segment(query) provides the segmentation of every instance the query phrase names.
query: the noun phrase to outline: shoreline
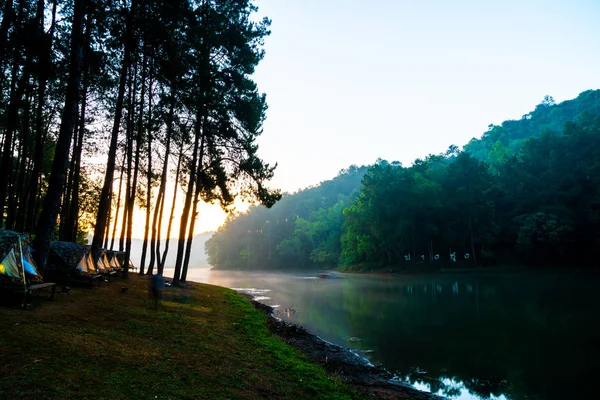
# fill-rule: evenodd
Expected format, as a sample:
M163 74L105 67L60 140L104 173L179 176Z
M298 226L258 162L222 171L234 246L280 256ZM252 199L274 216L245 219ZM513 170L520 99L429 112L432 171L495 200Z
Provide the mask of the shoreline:
M450 268L446 267L437 269L431 268L417 268L398 270L364 270L332 269L294 269L293 272L302 273L308 273L316 275L321 272L330 272L349 275L384 276L420 275L443 274L481 274L524 273L600 273L600 268L594 267L586 268L580 266L576 268L564 267L547 267L539 268L527 266L480 266L478 267L472 267ZM241 269L226 269L211 267L206 271L223 272L264 273L281 273L285 274L291 272L278 269L251 270Z
M289 345L299 350L308 357L310 361L324 368L329 375L334 376L342 382L366 397L382 399L405 399L428 400L442 399L444 398L427 392L420 391L407 384L392 380L395 376L381 366L374 366L366 358L362 357L351 350L326 341L303 328L277 318L273 315L274 309L253 299L251 295L239 293L250 301L252 305L266 316L266 321L269 331Z

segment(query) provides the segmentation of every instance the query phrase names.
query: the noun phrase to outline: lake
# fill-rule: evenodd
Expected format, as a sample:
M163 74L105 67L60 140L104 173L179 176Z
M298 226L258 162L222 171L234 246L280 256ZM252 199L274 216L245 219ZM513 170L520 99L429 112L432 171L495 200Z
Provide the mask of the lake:
M600 308L600 273L532 272L510 273L485 273L384 276L342 274L342 279L317 279L316 273L304 272L291 273L211 271L193 269L188 273L189 280L224 286L253 294L256 299L275 308L277 317L300 325L328 341L354 350L376 364L380 364L417 388L455 399L589 399L599 397L592 383L600 371L600 323L598 319ZM165 276L173 273L167 270Z

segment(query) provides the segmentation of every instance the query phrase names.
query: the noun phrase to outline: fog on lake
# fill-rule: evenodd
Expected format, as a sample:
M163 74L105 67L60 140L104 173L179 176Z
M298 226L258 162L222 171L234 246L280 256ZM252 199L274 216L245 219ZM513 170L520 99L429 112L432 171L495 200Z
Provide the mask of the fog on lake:
M375 364L380 364L416 387L456 399L545 399L590 398L596 396L591 383L600 368L597 334L599 325L596 318L600 297L596 288L600 275L593 273L574 274L559 272L537 273L453 274L387 276L343 274L339 279L321 279L307 271L294 273L210 271L205 269L191 269L189 280L224 286L251 294L258 300L275 308L277 317L302 326L326 340L354 350Z

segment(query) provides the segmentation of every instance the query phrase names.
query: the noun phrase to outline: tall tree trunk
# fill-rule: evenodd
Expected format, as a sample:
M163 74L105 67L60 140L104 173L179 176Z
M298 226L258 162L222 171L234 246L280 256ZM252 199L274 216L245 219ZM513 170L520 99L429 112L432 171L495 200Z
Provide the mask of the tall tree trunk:
M8 206L6 212L7 217L6 220L6 227L11 230L14 230L15 214L16 205L15 202L15 190L17 182L18 172L18 168L21 163L21 160L23 156L22 150L23 144L22 140L16 140L16 137L13 143L13 147L11 151L11 154L17 153L17 157L16 160L11 167L16 170L17 173L13 173L11 179L8 184Z
M126 156L124 154L121 169L119 183L119 188L117 200L116 213L114 220L113 228L110 246L110 250L114 250L114 244L118 222L120 206L121 206L121 196L122 190L123 176ZM106 224L109 225L111 224Z
M148 245L150 222L150 217L152 214L152 127L152 75L150 75L150 86L148 92L148 147L148 183L147 181L148 190L146 193L147 197L146 202L146 225L144 225L144 242L142 245L142 255L145 256L148 249ZM152 247L150 251L150 262L148 266L148 275L154 275L154 248Z
M107 249L108 247L109 238L110 232L110 224L112 216L112 199L114 196L114 194L111 189L111 207L109 207L108 212L106 228L104 235L104 238L103 249Z
M150 77L149 94L148 128L147 143L147 187L146 210L146 216L144 230L144 235L141 258L139 269L139 274L142 275L145 273L145 265L148 247L148 236L151 211L152 189L152 128L151 130L152 116L151 114L152 110L152 77ZM140 115L139 127L141 135L143 127L143 120ZM151 268L149 268L147 272L150 275L154 274Z
M2 156L0 163L0 192L0 226L2 226L7 196L9 195L10 185L12 181L13 163L14 137L18 123L18 112L21 106L21 102L27 83L27 79L30 73L30 63L26 61L26 65L22 74L17 83L17 57L15 57L15 61L13 66L11 82L11 96L7 114L7 120L4 138Z
M127 178L125 190L125 200L123 213L123 217L120 235L119 246L119 251L125 251L128 218L130 218L129 211L129 205L131 201L132 191L135 196L135 190L131 188L133 155L133 127L132 116L134 112L133 107L133 98L135 85L133 85L133 76L130 70L129 78L128 95L128 111L126 121L126 146L127 168Z
M198 154L201 136L204 143L204 137L201 133L201 126L202 114L199 106L196 118L195 129L194 127L195 134L194 149L193 151L192 162L190 166L190 174L186 196L181 218L176 262L172 284L177 285L179 284L184 255L184 251L186 240L186 234L191 203L194 193Z
M85 133L85 122L87 102L88 80L87 71L84 75L84 80L82 93L81 112L79 119L79 131L78 142L76 143L77 149L76 156L76 160L74 168L73 185L73 189L69 212L68 215L68 232L70 237L69 241L76 241L79 228L79 191L81 172L81 165L83 149L83 140ZM88 18L88 26L90 20Z
M142 66L142 90L140 102L140 112L138 118L138 124L135 155L135 170L133 176L133 185L136 189L140 168L140 160L142 149L142 142L144 135L144 101L146 94L146 81L147 59L146 55L144 53L144 60ZM131 201L129 211L130 219L127 226L127 254L129 254L131 247L132 224L133 218L133 201ZM140 262L139 271L140 275L144 275L144 266L143 259L144 253L142 250L142 262ZM148 194L146 207L150 207L151 196L151 192ZM150 132L148 132L148 143L150 143ZM148 168L151 168L150 160L148 160ZM132 200L135 200L135 193L134 191ZM149 116L151 112L151 107L148 111ZM149 224L146 221L146 226ZM151 155L148 156L150 159Z
M160 274L163 274L167 256L169 249L170 240L170 236L176 203L177 197L177 193L179 177L181 169L181 164L183 156L183 142L180 148L175 178L175 183L173 199L172 203L167 231L166 236L165 249L160 260L158 269ZM160 233L162 222L162 210L161 212L161 217L159 220L159 227L158 229Z
M202 141L196 176L196 182L192 213L190 220L190 223L188 231L188 235L183 264L182 268L181 281L185 282L187 278L187 272L190 258L196 219L197 219L197 208L199 201L199 197L202 189L201 174L203 166L204 148L204 139L207 133L207 119L205 115L203 118L202 135Z
M152 234L151 245L153 257L152 256L151 264L152 266L154 257L156 258L158 266L157 267L159 274L163 274L160 265L160 246L163 211L164 209L166 185L168 170L168 166L170 154L170 147L173 130L174 112L176 100L176 84L174 78L171 85L171 102L168 116L167 118L166 145L160 184L159 188L157 201L154 214L152 226Z
M186 231L192 199L194 195L194 190L198 165L198 153L200 150L200 161L203 157L204 141L207 133L203 131L203 124L206 113L205 109L206 103L205 99L208 86L208 81L210 66L210 61L209 57L210 51L205 41L202 46L198 75L199 80L198 85L198 101L196 105L196 118L194 128L194 133L195 137L192 163L190 167L190 174L184 207L181 218L175 269L172 284L179 285L182 266L184 259L184 252L186 241ZM204 29L204 24L206 17L205 3L203 1L202 6L202 26ZM204 31L200 36L207 37Z
M165 196L162 178L161 176L161 183L158 192L152 222L150 244L150 255L149 271L153 271L153 269L155 262L158 264L160 259L157 255L157 251L159 252L160 247L160 243L157 243L157 240L160 240L160 232L157 232L158 226L158 222L159 214L162 218L162 211L164 208L164 194ZM163 164L168 161L168 157L165 153L165 160L163 160Z
M189 225L188 234L181 276L180 280L183 282L186 282L187 274L188 267L191 254L191 247L192 247L195 224L197 217L197 206L199 202L199 195L201 191L201 184L200 179L197 179L195 192L194 197L192 212ZM198 178L200 177L200 174L197 174Z
M85 14L86 0L74 0L74 11L72 33L69 76L67 86L65 104L61 121L61 125L57 142L48 186L36 232L34 247L38 250L34 253L39 267L43 270L47 257L60 206L60 202L66 177L65 173L67 168L69 152L73 130L77 117L77 106L81 73L81 49L83 33L83 19Z
M55 0L53 6L51 26L47 34L43 35L44 45L40 57L39 64L40 64L37 107L36 114L36 138L34 159L29 188L26 223L26 231L33 231L35 224L37 205L38 190L43 160L43 155L45 131L43 122L44 118L43 110L45 105L47 81L49 76L48 72L50 68L50 59L54 35L57 7L57 1ZM39 24L39 28L42 33L44 28L43 11L43 0L38 3L38 13L39 11L39 3L42 3L42 11L38 18L40 18Z
M68 214L71 208L70 206L73 186L73 182L76 159L78 138L80 136L79 129L79 124L75 125L73 137L73 143L70 160L67 179L63 196L62 206L60 214L59 235L59 239L63 241L71 241L70 235L65 233L68 229Z
M9 97L9 104L6 112L7 119L4 131L2 146L2 155L0 161L0 171L7 171L0 175L0 227L4 222L4 210L11 181L11 177L13 170L14 141L13 136L16 130L19 105L17 101L23 95L17 92L17 88L23 86L18 84L18 66L19 62L18 53L15 48L11 71Z
M71 199L70 204L70 209L67 214L68 218L67 232L69 237L69 241L76 242L79 229L79 189L81 177L81 166L83 150L83 140L85 136L86 116L88 87L89 83L89 69L85 68L83 75L82 95L81 104L81 109L79 119L79 131L78 140L75 144L77 150L75 153L75 159ZM85 47L83 55L84 59L84 66L89 58L89 48L91 41L91 28L92 18L88 16L85 26Z
M92 246L93 255L95 260L99 259L101 255L101 250L102 240L107 221L106 220L109 206L111 206L110 195L113 183L119 128L122 115L123 103L127 73L131 60L131 53L133 45L133 17L137 8L137 0L132 0L131 10L128 14L126 26L126 32L124 58L119 80L119 86L115 111L115 117L111 137L106 171L104 183L100 198ZM128 268L125 268L123 275L126 279L128 276ZM126 259L126 264L130 261Z
M25 183L28 179L28 167L30 156L29 146L31 106L32 99L26 102L23 115L23 129L21 139L23 143L22 148L22 154L19 172L16 185L16 189L19 191L18 196L18 209L15 214L16 218L14 224L16 231L20 232L24 231L25 223L26 207L28 190Z
M23 118L19 132L20 136L18 140L17 159L13 166L15 172L9 180L8 195L8 202L6 228L14 230L19 206L18 201L19 194L22 187L21 172L26 167L27 157L27 144L24 140L29 130L28 124L29 112L30 104L26 101L23 113ZM20 54L21 49L27 52L27 56L24 61L25 69L29 72L23 72L20 79L21 83L20 88L21 92L18 97L16 110L17 114L24 96L26 100L29 100L30 76L31 74L29 70L33 68L33 57L36 56L21 44L19 38L16 39L13 49L13 80L16 79L17 71L21 59ZM18 14L15 24L15 32L25 28L28 23L27 4L26 0L20 0L18 6ZM19 121L13 121L15 128ZM10 153L14 154L14 150Z

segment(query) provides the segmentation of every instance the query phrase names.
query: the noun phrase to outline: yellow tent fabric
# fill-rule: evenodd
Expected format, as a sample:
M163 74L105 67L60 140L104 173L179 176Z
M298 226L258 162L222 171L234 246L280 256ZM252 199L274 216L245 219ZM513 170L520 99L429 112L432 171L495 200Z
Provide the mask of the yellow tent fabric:
M22 277L21 271L17 260L15 251L13 248L7 255L0 263L0 274L8 276L8 277L21 279Z
M97 270L94 264L92 256L90 252L85 258L85 262L87 263L89 273L93 274L97 273Z
M96 273L96 269L92 260L91 254L88 253L88 254L83 257L82 258L78 264L76 269L80 270L85 274L94 274Z
M112 269L110 266L110 264L106 256L106 254L103 254L100 258L97 263L98 270L102 271L103 272L108 272L112 270Z
M107 256L105 252L102 256L102 259L106 268L110 271L114 270L113 269Z
M119 267L118 262L116 259L116 257L112 257L114 258L110 261L110 264L111 268L116 270L121 268Z

